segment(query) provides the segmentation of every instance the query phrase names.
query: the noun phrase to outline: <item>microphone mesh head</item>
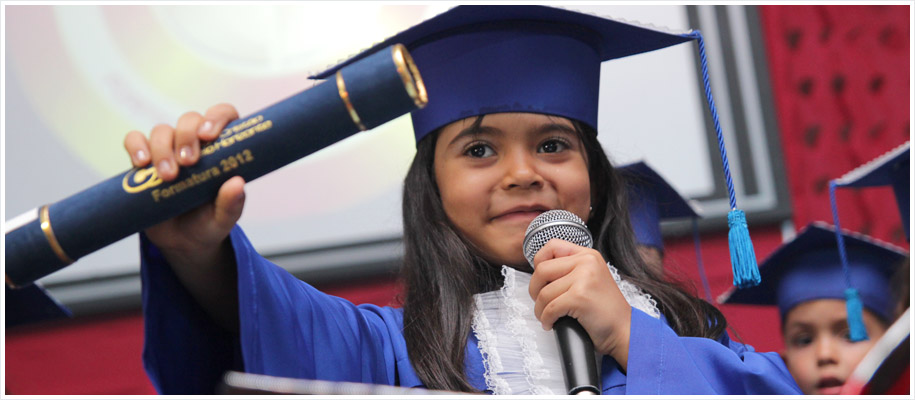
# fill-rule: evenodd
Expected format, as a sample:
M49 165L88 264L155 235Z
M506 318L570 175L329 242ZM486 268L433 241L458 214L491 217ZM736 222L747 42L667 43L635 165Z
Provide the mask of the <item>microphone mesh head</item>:
M584 222L577 215L565 210L550 210L539 215L531 222L525 234L523 245L523 253L533 268L533 260L535 255L548 241L554 238L564 240L580 246L591 248L593 243L591 234Z

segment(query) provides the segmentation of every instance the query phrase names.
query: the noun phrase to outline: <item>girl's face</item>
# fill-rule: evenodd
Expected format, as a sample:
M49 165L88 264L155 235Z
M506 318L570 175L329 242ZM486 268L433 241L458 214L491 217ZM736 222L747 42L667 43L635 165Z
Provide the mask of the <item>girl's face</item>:
M870 340L857 342L850 342L845 301L836 299L821 299L802 303L789 311L785 320L784 336L786 348L783 356L789 370L802 390L806 394L828 395L837 394L853 370L868 351L886 330L886 326L866 308L863 313L863 320Z
M529 270L529 266L521 251L524 233L531 221L542 212L553 209L566 209L587 222L590 210L590 183L584 147L569 119L529 113L501 113L486 115L478 126L473 126L478 117L472 117L449 124L443 128L436 143L434 165L436 178L444 210L455 227L482 252L486 260L497 265L506 265Z

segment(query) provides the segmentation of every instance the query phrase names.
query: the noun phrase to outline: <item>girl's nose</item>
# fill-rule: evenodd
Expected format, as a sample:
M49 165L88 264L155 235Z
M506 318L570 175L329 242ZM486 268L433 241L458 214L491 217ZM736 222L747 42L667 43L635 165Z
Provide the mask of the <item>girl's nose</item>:
M505 170L502 187L505 189L512 189L517 188L526 189L539 187L543 187L544 179L538 171L536 160L534 156L523 151L515 151L506 155L503 160L505 164Z

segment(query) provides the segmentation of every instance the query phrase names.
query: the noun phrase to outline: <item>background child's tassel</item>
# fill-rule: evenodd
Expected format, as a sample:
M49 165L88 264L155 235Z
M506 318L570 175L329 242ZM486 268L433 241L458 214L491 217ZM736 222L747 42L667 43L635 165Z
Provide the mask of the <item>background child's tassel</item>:
M750 238L744 212L738 209L734 209L728 213L728 219L729 231L728 235L730 252L734 279L733 284L739 288L745 288L755 286L760 283L760 276L756 258L752 242Z
M848 288L843 292L845 293L847 313L847 319L850 335L850 339L852 342L856 342L869 339L863 322L863 316L862 303L859 297L857 290L853 288Z
M853 287L847 257L844 238L841 232L842 230L840 225L835 192L837 185L834 179L829 185L830 202L835 226L835 231L837 242L837 246L845 278L846 288L844 292L846 300L847 316L847 320L850 332L850 341L855 342L869 340L863 323L862 308L862 304L857 290Z

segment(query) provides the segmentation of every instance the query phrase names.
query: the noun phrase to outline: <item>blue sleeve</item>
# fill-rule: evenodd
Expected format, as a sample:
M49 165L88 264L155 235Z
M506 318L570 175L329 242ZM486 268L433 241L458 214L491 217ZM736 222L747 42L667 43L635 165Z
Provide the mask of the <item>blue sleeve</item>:
M143 245L144 313L147 326L144 359L149 376L160 393L212 393L222 373L230 368L252 373L295 378L358 382L393 385L400 384L419 385L406 354L406 345L402 335L402 315L400 310L370 305L356 306L346 300L322 293L257 254L241 230L237 226L230 235L235 252L238 274L240 334L233 336L215 325L186 292L156 249L145 240Z
M655 395L680 395L718 394L735 395L802 394L779 355L775 353L757 353L749 346L731 342L725 333L720 341L705 338L680 337L664 322L633 308L631 322L629 354L627 369L626 394Z
M395 384L395 358L390 327L385 321L385 316L393 316L389 309L368 305L358 307L346 300L320 292L254 252L246 237L237 228L230 234L236 250L236 261L238 265L239 309L242 348L246 371L259 374L312 379L387 384Z
M141 233L140 237L142 294L144 323L144 345L142 357L147 374L159 394L213 394L224 372L228 370L243 370L237 336L217 325L187 292L157 248Z

